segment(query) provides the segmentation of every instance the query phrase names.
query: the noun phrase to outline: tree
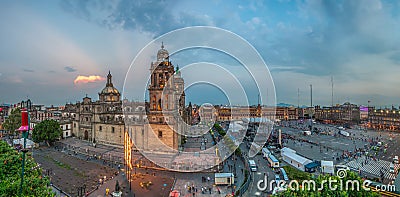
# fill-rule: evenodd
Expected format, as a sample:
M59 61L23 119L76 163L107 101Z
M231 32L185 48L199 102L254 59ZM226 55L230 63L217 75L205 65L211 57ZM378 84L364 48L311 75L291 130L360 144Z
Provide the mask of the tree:
M17 152L13 149L4 141L0 141L0 196L16 196L20 193L21 173L21 168L22 154ZM35 196L46 197L55 195L52 191L48 186L50 182L48 178L42 176L42 171L29 153L25 164L24 181L22 193L22 196L28 196L32 197Z
M10 115L8 117L3 124L4 129L7 130L13 134L17 133L17 131L16 131L21 125L21 110L18 108L12 110Z
M319 197L332 196L343 197L352 196L375 197L379 197L380 195L374 191L368 190L363 189L363 180L355 173L347 170L346 176L341 179L337 176L325 175L320 175L316 178L312 179L308 179L315 181L315 190L306 183L305 186L307 188L302 188L303 179L298 181L300 188L293 190L289 188L285 191L274 196L299 196L297 197L306 196ZM359 187L354 186L354 190L352 186L354 181L359 183ZM329 180L333 180L331 186L329 184ZM293 188L295 188L295 184L292 184ZM357 192L357 188L359 189ZM350 181L350 183L347 182Z
M37 143L45 141L50 147L50 144L60 137L62 133L62 130L59 123L57 121L53 120L45 120L41 122L34 127L32 134L33 141Z

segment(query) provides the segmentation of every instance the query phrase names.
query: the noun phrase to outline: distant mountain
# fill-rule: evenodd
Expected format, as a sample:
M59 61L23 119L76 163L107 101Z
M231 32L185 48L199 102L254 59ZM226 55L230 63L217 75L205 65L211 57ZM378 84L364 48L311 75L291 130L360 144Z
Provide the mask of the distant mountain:
M278 102L277 107L298 107L296 106L291 104L283 103L279 103ZM300 108L307 108L309 107L305 105L301 105L303 106L300 106Z
M284 103L279 103L278 102L277 107L292 107L295 105Z

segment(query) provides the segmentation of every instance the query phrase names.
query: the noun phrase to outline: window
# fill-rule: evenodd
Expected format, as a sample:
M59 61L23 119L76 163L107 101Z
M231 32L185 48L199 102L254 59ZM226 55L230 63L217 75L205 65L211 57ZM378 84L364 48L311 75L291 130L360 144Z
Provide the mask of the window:
M162 138L162 134L163 136L162 131L158 131L158 137L161 138Z
M76 123L74 123L74 128L76 128Z
M85 117L85 120L88 121L89 121L88 117Z
M115 128L113 126L112 128L112 133L116 132L115 131Z
M99 131L102 131L102 126L99 126Z
M69 129L67 124L66 126L66 130L68 130Z

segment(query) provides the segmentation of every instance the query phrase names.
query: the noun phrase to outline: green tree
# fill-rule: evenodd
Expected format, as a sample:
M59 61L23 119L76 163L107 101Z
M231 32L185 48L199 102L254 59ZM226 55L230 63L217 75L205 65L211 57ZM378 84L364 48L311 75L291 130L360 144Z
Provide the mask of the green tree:
M289 186L286 191L279 193L274 196L279 196L286 197L284 196L309 197L309 196L316 197L324 197L328 196L341 197L355 196L370 197L379 197L380 195L374 191L363 189L363 181L355 172L348 171L346 177L342 178L342 179L337 176L325 175L321 175L316 178L308 180L314 180L316 184L315 185L315 189L309 186L308 183L304 184L306 188L302 188L302 180L298 180L299 185L299 189L292 190ZM348 183L347 181L355 181L359 183L359 187L356 186L352 187L352 183ZM329 180L332 180L331 187L329 184ZM295 184L292 184L292 188L296 188ZM289 177L290 177L289 171L288 173Z
M57 121L53 120L45 120L41 122L34 127L32 134L33 141L37 143L45 141L50 147L50 144L60 137L62 133L62 130L59 123Z
M225 136L226 134L226 133L221 126L217 123L214 124L214 128L221 136Z
M13 109L8 117L3 124L4 129L10 131L13 135L19 132L17 131L16 131L21 125L21 110L18 108L14 109Z
M4 141L0 141L0 196L16 196L20 193L21 173L21 169L22 153L19 153L13 149ZM50 182L47 178L42 176L42 171L32 157L29 152L25 164L24 181L22 193L22 196L37 197L51 197L55 195L49 187Z

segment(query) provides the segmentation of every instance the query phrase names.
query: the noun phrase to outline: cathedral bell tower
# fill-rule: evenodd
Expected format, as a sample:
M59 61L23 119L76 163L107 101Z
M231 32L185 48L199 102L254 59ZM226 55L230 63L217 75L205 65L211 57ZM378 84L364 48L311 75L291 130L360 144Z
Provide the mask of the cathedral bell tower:
M149 100L147 117L148 119L149 125L157 137L165 144L173 149L177 150L180 143L180 136L177 131L181 130L177 120L182 114L182 109L184 109L184 103L185 103L183 90L184 86L183 87L184 82L179 73L176 73L173 65L169 60L169 54L162 44L157 54L157 60L151 63L151 69L150 67L151 74L150 83L148 88L149 94Z

